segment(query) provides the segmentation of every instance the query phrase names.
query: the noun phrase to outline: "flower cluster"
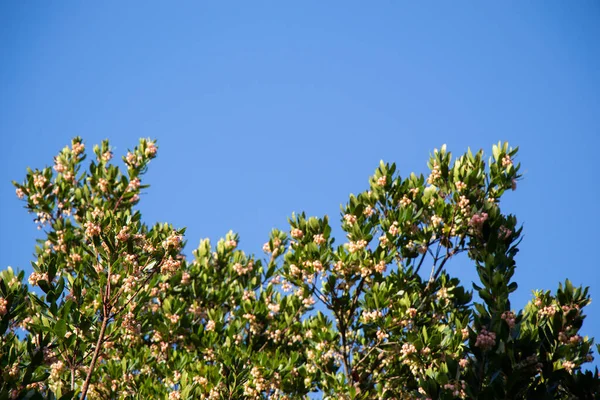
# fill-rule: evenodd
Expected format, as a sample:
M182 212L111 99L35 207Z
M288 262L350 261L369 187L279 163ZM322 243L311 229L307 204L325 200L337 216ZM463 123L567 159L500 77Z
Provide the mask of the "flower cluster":
M245 266L240 263L237 263L232 266L233 270L239 275L245 275L252 271L254 266L252 261L249 261Z
M435 163L434 163L433 167L429 176L427 180L427 183L431 185L435 185L436 181L441 178L441 172L439 164Z
M570 361L564 361L562 364L563 367L567 372L572 373L573 373L573 371L576 366L576 365L574 362Z
M406 207L412 203L412 200L405 195L404 195L400 201L400 205L403 207Z
M88 237L92 237L97 236L101 233L101 230L100 226L90 221L87 221L84 225L85 229L85 233Z
M350 253L354 253L358 251L363 250L367 245L368 244L366 240L359 240L357 241L351 241L347 243L347 248Z
M61 163L62 162L55 157L55 163L54 167L53 167L56 172L60 174L61 173L63 173L67 171L67 166Z
M344 218L344 220L347 224L352 225L356 223L357 222L357 218L355 215L349 214L345 214L343 218Z
M172 275L176 272L178 271L181 266L181 262L180 260L172 259L174 258L170 255L167 259L162 262L160 269L162 274L168 275Z
M123 226L120 230L116 236L116 239L123 242L127 241L129 239L128 228L127 226Z
M37 174L33 176L33 178L34 186L38 188L42 188L46 185L47 181L46 177L45 177L41 174Z
M365 323L369 323L370 322L375 321L383 316L382 312L379 310L374 310L372 311L363 311L362 314L362 318Z
M510 156L510 155L506 154L502 159L501 164L502 162L502 167L506 168L513 165L513 162Z
M326 242L326 240L323 234L315 234L313 237L313 242L318 245L320 246Z
M63 362L59 360L59 361L54 362L50 367L51 372L50 373L50 378L54 380L58 380L60 376L63 371L64 371L65 367Z
M462 195L459 198L458 206L460 210L460 212L464 215L468 215L469 213L469 208L470 201L466 196Z
M389 334L384 331L380 329L378 329L376 333L377 340L381 342L382 341L386 340L389 336Z
M475 230L480 231L483 226L483 225L488 218L488 214L484 212L480 213L482 214L474 214L470 220L469 225L475 229Z
M434 214L434 215L431 216L431 222L433 227L437 227L441 225L443 221L443 218Z
M39 281L48 281L48 274L46 273L40 273L33 271L30 276L28 280L29 284L33 286L37 286Z
M78 140L74 140L72 143L72 151L75 156L76 156L83 153L85 149L85 147L84 143Z
M167 239L162 242L162 246L165 250L169 250L173 249L177 250L181 248L183 237L175 232L173 232L173 233L169 235Z
M154 158L155 157L157 152L157 148L155 143L149 140L147 140L146 143L145 155L150 158Z
M514 312L510 311L506 311L502 313L501 318L502 319L506 322L510 329L514 328L516 321L516 316Z
M0 316L2 316L6 314L8 310L7 309L8 302L4 297L0 297Z
M538 310L538 316L541 317L547 317L545 316L552 317L556 313L557 309L558 308L554 305L548 305Z
M291 237L295 239L300 239L304 236L304 232L301 229L295 228L291 230Z
M405 357L418 352L416 348L413 344L409 343L404 343L401 348L401 354Z
M569 331L572 327L568 326L565 332L563 331L559 332L558 337L559 341L564 344L577 344L582 343L583 339L580 335L576 334L571 336L566 331L567 331Z
M400 232L400 230L398 226L398 222L396 220L390 227L388 230L388 233L393 236L397 236Z
M455 181L455 186L457 191L460 192L464 191L467 187L467 185L465 183L461 181L457 181L456 183Z
M444 389L447 390L451 391L453 396L461 399L465 399L467 396L465 391L466 389L466 384L463 380L459 382L452 383L448 383L444 385Z
M209 332L211 332L215 330L216 325L215 321L212 320L208 320L205 326L205 330Z
M494 347L496 343L496 334L493 332L489 332L483 327L477 336L475 346L480 348L484 351L487 351Z

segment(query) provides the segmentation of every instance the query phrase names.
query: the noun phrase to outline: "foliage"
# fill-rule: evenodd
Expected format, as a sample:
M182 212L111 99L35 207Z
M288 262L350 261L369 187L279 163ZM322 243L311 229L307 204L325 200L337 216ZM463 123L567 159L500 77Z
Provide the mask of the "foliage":
M123 170L111 162L112 154L108 141L94 148L95 159L84 170L85 146L78 137L55 158L54 167L31 171L15 190L44 232L27 284L10 268L0 273L0 399L143 398L196 399L306 398L311 391L330 399L591 399L600 396L598 372L582 372L581 365L592 360L592 339L578 335L584 319L583 309L590 301L587 291L566 281L555 294L539 291L523 311L512 311L509 296L518 286L512 279L521 231L514 216L501 213L500 200L507 190L515 190L520 168L514 162L517 150L499 142L486 166L482 152L467 153L453 161L444 146L429 159L430 176L399 175L394 164L381 163L370 180L370 189L350 198L341 213L341 225L348 241L335 247L328 218L307 217L304 213L290 217L290 234L274 229L264 247L265 259L238 250L239 236L230 232L214 246L202 239L191 260L183 256L184 231L163 223L148 227L134 207L139 201L141 178L158 150L154 141L144 139L123 158ZM461 254L477 271L481 282L472 285L479 298L448 273L448 262Z

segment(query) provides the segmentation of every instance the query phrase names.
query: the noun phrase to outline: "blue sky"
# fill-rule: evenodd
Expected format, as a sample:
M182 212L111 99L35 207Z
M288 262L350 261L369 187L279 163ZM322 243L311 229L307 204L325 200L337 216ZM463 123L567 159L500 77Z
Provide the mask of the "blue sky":
M151 184L139 206L147 222L164 221L187 227L188 251L204 237L217 238L232 229L242 234L241 248L258 253L272 227L286 228L286 219L294 210L336 218L349 193L362 191L380 159L397 162L402 174L425 171L429 152L445 143L457 155L468 148L490 150L499 139L520 146L524 177L516 192L507 194L502 209L517 215L525 230L515 278L520 286L513 299L514 307L522 307L533 289L555 289L567 276L576 284L590 285L593 298L600 300L597 257L600 196L597 159L600 139L600 3L589 0L576 1L482 2L332 2L303 1L299 2L0 2L0 133L3 144L0 173L0 269L9 265L28 269L37 230L15 195L10 180L22 180L27 166L43 168L74 135L81 135L89 146L109 137L118 156L135 145L139 136L159 139L159 156L151 165L146 181ZM595 302L589 308L584 333L600 337L600 308ZM454 262L449 271L468 282L476 278L471 266Z

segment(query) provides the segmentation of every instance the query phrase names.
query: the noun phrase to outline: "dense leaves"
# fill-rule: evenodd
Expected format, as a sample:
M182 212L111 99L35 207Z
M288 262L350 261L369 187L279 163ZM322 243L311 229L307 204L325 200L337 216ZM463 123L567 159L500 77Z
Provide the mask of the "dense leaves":
M499 142L486 164L482 153L467 153L454 160L444 146L429 159L430 175L400 177L394 164L381 163L370 180L369 190L350 197L341 210L341 227L346 234L343 243L335 246L329 219L292 214L289 233L273 230L263 248L265 256L248 255L238 248L239 237L231 231L215 245L203 239L188 259L184 254L184 231L166 224L146 225L137 209L144 171L158 150L154 141L144 139L123 158L124 169L114 165L108 141L94 148L95 159L85 166L85 145L78 137L55 158L53 168L29 170L23 183L15 183L17 194L43 231L27 282L10 268L0 273L0 399L143 398L194 399L306 398L311 392L330 399L591 399L600 396L598 372L582 371L582 364L592 361L592 339L579 335L589 292L566 281L555 293L538 291L523 311L512 310L509 298L518 286L513 280L521 231L514 216L501 213L500 200L507 190L515 190L520 177L515 150ZM477 270L479 281L465 288L451 273L452 259Z

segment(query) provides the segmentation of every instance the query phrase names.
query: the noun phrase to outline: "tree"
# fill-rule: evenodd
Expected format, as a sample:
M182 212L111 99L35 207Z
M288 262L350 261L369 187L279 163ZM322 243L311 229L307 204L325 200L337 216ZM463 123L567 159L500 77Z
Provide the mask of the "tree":
M394 164L381 163L369 181L370 189L350 198L341 213L341 224L348 241L335 247L328 218L291 215L289 235L274 228L263 248L266 258L249 255L238 249L239 236L230 232L214 246L204 239L188 261L184 255L184 231L166 224L146 225L136 209L145 170L158 151L154 141L144 139L123 158L126 172L110 162L113 155L107 141L93 148L96 157L84 171L85 146L78 137L54 159L54 169L29 170L23 183L15 183L17 195L44 229L45 239L39 241L32 273L25 284L24 273L7 269L0 274L0 399L142 398L201 399L305 398L312 391L331 399L591 399L600 397L599 372L581 371L581 365L592 360L592 339L579 336L589 292L566 281L555 293L538 291L523 311L512 311L509 296L518 286L512 279L521 231L514 216L501 213L500 201L506 190L515 189L520 167L514 163L517 151L499 142L486 166L482 152L467 153L453 161L444 146L429 159L430 175L400 177ZM472 286L479 298L448 273L448 262L463 253L477 271L481 281Z

